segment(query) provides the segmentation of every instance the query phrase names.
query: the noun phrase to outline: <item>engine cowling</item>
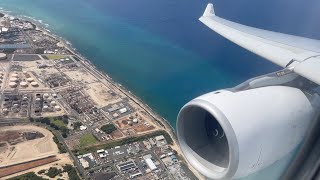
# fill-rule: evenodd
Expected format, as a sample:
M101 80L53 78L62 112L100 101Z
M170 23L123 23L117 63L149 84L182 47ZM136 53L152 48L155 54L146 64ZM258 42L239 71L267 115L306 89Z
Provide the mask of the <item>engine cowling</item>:
M301 141L307 130L308 126L315 115L315 110L312 105L310 100L300 89L283 86L270 86L265 87L236 92L225 90L212 92L199 97L189 102L180 110L177 121L177 136L183 153L190 164L203 175L212 179L226 179L243 177L258 171L272 164L292 151Z

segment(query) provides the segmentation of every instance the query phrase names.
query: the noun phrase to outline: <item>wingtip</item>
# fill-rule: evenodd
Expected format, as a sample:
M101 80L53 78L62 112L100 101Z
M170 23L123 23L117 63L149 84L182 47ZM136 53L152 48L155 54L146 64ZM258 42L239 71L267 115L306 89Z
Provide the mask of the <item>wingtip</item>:
M209 3L206 8L203 15L205 17L211 16L215 16L215 14L214 7L212 3Z

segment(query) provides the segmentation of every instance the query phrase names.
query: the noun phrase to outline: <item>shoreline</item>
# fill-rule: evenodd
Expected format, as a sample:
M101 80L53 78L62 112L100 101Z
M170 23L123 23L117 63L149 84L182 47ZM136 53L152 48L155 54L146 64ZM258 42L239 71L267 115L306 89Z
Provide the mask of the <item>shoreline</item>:
M175 131L174 127L170 124L170 122L161 116L157 111L153 109L142 99L136 95L133 92L123 85L113 80L111 76L107 75L109 74L103 70L97 68L90 60L80 53L77 49L72 46L72 43L65 39L65 38L55 34L45 27L49 27L49 25L45 23L42 22L42 20L35 19L35 18L23 15L12 15L7 12L11 12L12 11L7 11L4 9L0 9L0 13L4 14L6 16L17 18L18 18L31 22L34 26L35 24L35 29L38 30L51 37L58 41L62 42L63 47L64 47L69 51L70 51L72 55L76 56L81 62L92 67L92 70L108 81L113 86L118 89L126 95L148 113L153 119L163 121L166 125L170 127L169 129L174 132L176 132Z
M168 132L175 142L177 145L177 138L175 134L175 130L172 126L169 121L162 117L159 113L154 110L146 103L140 98L127 88L121 84L114 81L111 76L110 76L104 71L99 69L88 59L84 56L72 46L72 43L68 41L64 38L51 32L51 31L43 27L43 25L48 26L40 21L42 20L37 20L34 18L22 15L19 15L22 17L16 17L7 13L2 9L0 9L0 13L4 14L6 16L17 18L28 18L27 22L28 21L35 25L36 29L62 43L63 47L65 47L69 52L70 50L71 54L77 57L83 65L88 65L92 68L91 71L93 71L100 75L100 76L108 81L111 85L119 90L127 96L144 110L145 110L147 114L153 118L160 126L164 128L164 130L168 130ZM87 68L86 66L84 67Z
M58 36L47 31L47 29L40 27L39 26L35 24L37 29L41 31L47 35L50 36L56 40L62 42L63 47L64 47L80 60L83 64L83 65L87 65L92 68L91 70L93 71L102 77L102 78L107 80L111 85L119 90L127 96L133 101L137 104L143 109L153 118L157 121L159 120L164 122L174 134L175 130L172 126L169 121L164 118L158 113L154 110L146 103L140 98L133 93L131 91L121 84L114 81L111 76L109 76L106 71L105 73L104 71L97 68L93 63L74 48L72 47L72 43L66 40L62 37ZM176 139L175 135L174 138Z
M109 83L115 88L120 91L129 98L142 109L147 113L147 115L153 118L154 122L159 125L160 128L168 133L172 139L174 143L174 149L178 151L181 156L185 159L184 155L181 150L175 133L176 131L169 121L162 117L158 112L154 110L146 103L139 97L137 96L131 91L127 88L121 84L113 80L111 76L110 76L103 70L99 69L88 59L80 53L77 49L73 47L71 42L67 41L65 38L55 34L45 27L49 27L49 25L44 23L40 20L31 17L20 15L15 16L4 12L6 11L0 8L0 12L7 16L16 18L28 21L34 25L35 29L40 31L45 34L60 42L63 47L67 49L70 53L72 55L79 59L79 63L91 73L92 75L101 80L104 85L104 80ZM188 167L199 179L202 179L200 174L185 160Z
M112 77L108 75L108 73L101 69L98 69L90 60L80 53L77 49L73 47L71 42L65 39L65 38L53 33L51 30L47 29L47 27L50 27L49 24L44 23L40 20L36 19L36 18L23 15L11 15L10 12L12 11L6 11L5 9L1 8L0 9L0 13L4 14L6 16L17 18L18 18L31 22L34 26L35 24L35 29L40 31L53 38L58 41L62 42L62 45L75 56L81 60L81 62L85 62L86 63L94 69L96 73L97 73L105 79L115 87L120 90L126 95L130 97L136 103L149 113L149 111L151 111L152 117L156 119L156 120L161 119L161 121L163 121L170 127L171 131L175 132L175 128L171 125L169 121L160 115L157 111L153 109L142 99L136 95L130 90L125 86L115 81L114 81Z

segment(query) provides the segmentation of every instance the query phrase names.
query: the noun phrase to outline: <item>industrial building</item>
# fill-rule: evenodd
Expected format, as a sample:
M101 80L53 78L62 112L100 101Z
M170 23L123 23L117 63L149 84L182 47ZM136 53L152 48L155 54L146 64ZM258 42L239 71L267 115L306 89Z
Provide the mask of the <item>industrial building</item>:
M122 172L127 172L131 170L133 170L137 168L136 164L131 160L132 161L128 161L124 163L118 165L119 170Z
M151 154L149 154L144 156L143 157L143 158L145 161L147 165L151 171L158 169L157 168L154 162L153 162Z
M138 177L142 177L140 176L144 175L140 172L130 175L130 178L133 179Z

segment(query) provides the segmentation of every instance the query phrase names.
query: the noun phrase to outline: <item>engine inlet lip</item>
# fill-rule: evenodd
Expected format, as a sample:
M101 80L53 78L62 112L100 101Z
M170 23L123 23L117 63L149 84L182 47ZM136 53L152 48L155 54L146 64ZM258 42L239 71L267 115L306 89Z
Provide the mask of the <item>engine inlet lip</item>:
M234 176L238 168L239 160L239 148L236 136L234 131L231 125L226 117L216 106L209 102L205 100L201 99L194 99L185 105L180 111L178 115L177 122L176 127L177 125L177 136L180 146L185 157L187 161L193 165L195 169L205 176L212 179L229 179ZM205 166L200 162L197 159L194 155L194 151L187 145L184 134L183 125L182 127L183 122L182 115L184 111L191 107L199 107L205 110L213 115L221 126L225 133L228 142L229 150L229 160L228 167L221 171L216 171Z

